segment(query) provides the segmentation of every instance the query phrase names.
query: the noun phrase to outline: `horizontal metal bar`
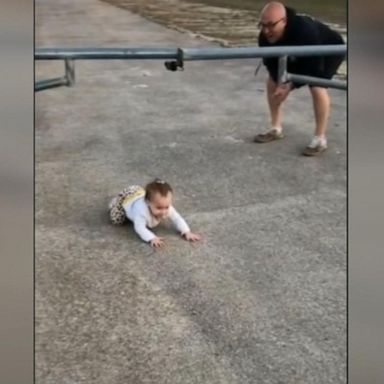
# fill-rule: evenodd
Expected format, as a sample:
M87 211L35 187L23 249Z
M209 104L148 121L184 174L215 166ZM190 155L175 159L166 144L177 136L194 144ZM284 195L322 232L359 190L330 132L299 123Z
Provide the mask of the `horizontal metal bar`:
M324 79L315 77L298 75L289 73L287 73L286 76L286 80L303 84L307 84L310 85L327 87L332 88L346 90L347 88L347 82L345 81Z
M66 77L59 77L61 78L56 78L43 80L37 81L35 84L34 91L39 91L48 89L62 86L66 86L68 85L68 81Z
M313 46L291 46L269 47L261 47L257 46L253 47L243 47L221 48L216 47L208 48L191 48L183 49L183 58L185 61L190 60L204 60L227 59L265 58L270 57L291 56L312 56L335 55L343 55L346 51L346 45L315 45Z
M178 59L182 54L182 60L186 61L195 60L211 60L279 57L284 55L307 56L340 55L346 53L346 45L315 45L311 46L293 46L265 47L253 46L224 48L226 47L190 48L90 48L37 48L35 51L35 60L72 59Z
M177 58L178 48L39 48L35 50L35 59L38 60L72 59L124 59L173 59Z

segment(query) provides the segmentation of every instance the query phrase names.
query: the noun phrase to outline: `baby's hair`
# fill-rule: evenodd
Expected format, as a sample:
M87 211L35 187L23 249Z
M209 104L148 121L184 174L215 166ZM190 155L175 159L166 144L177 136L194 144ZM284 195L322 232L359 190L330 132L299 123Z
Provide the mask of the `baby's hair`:
M152 197L155 193L159 193L161 196L165 197L169 193L173 193L172 187L166 182L160 179L156 178L156 179L146 185L145 190L145 199L149 201L150 201Z

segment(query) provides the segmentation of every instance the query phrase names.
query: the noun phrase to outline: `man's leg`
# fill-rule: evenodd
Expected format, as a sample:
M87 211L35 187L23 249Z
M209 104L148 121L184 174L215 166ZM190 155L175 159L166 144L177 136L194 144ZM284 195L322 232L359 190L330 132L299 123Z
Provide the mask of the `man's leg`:
M330 109L330 100L328 91L326 88L318 87L310 87L313 103L315 118L315 137L303 153L305 155L311 156L319 154L327 148L326 132ZM332 79L337 72L340 66L345 59L344 54L340 56L328 56L324 58L324 72L322 77L326 79ZM344 44L343 38L340 38L340 44Z
M282 103L275 98L274 95L275 92L277 87L277 82L276 84L270 76L269 76L267 80L267 97L270 113L271 121L271 125L272 129L277 128L281 129L282 109Z
M277 100L275 96L275 92L278 86L276 82L275 83L269 75L266 83L267 93L267 98L270 114L270 118L271 128L265 133L258 134L254 139L255 142L262 143L266 143L283 137L282 132L282 127L281 123L282 115L282 105L281 101Z
M330 106L330 100L328 91L326 88L318 87L311 87L310 89L312 96L313 105L316 125L315 128L315 136L321 137L325 138L327 128L327 124L329 116Z
M327 89L322 87L310 87L311 97L312 95L313 106L315 118L315 128L314 137L312 141L304 151L303 154L309 156L317 155L322 152L327 148L326 133L329 114L330 108L330 101L329 94Z

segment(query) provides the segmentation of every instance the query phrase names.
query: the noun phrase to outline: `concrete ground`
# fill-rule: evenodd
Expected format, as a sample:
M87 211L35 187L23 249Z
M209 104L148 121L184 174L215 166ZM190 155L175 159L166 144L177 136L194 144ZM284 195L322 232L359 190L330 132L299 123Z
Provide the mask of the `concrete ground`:
M313 126L312 109L308 89L296 90L285 107L286 139L265 145L252 144L252 136L266 126L268 119L264 88L265 70L253 77L257 60L187 63L185 72L172 73L165 70L162 61L80 61L76 63L76 85L36 93L35 116L36 245L35 268L36 384L106 383L159 384L249 384L338 384L346 381L346 92L332 90L332 113L329 126L329 150L320 158L303 158L299 153L311 138ZM36 0L36 47L109 46L144 46L191 47L211 44L154 24L126 11L96 0ZM175 189L175 205L194 229L205 237L199 245L189 245L167 228L155 229L169 242L166 250L156 252L138 239L129 225L117 228L108 224L107 200L127 184L144 184L157 176L168 180ZM36 80L63 75L63 62L36 62Z

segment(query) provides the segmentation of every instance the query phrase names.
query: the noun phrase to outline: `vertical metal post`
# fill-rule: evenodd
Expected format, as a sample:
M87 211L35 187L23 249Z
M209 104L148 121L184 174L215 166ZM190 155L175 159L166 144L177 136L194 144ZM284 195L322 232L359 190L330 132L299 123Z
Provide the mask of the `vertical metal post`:
M67 84L66 85L70 87L74 85L75 81L75 64L73 59L65 59L65 78L67 82Z
M280 56L278 62L278 83L281 84L286 83L287 81L287 60L288 56L286 55L282 56Z

